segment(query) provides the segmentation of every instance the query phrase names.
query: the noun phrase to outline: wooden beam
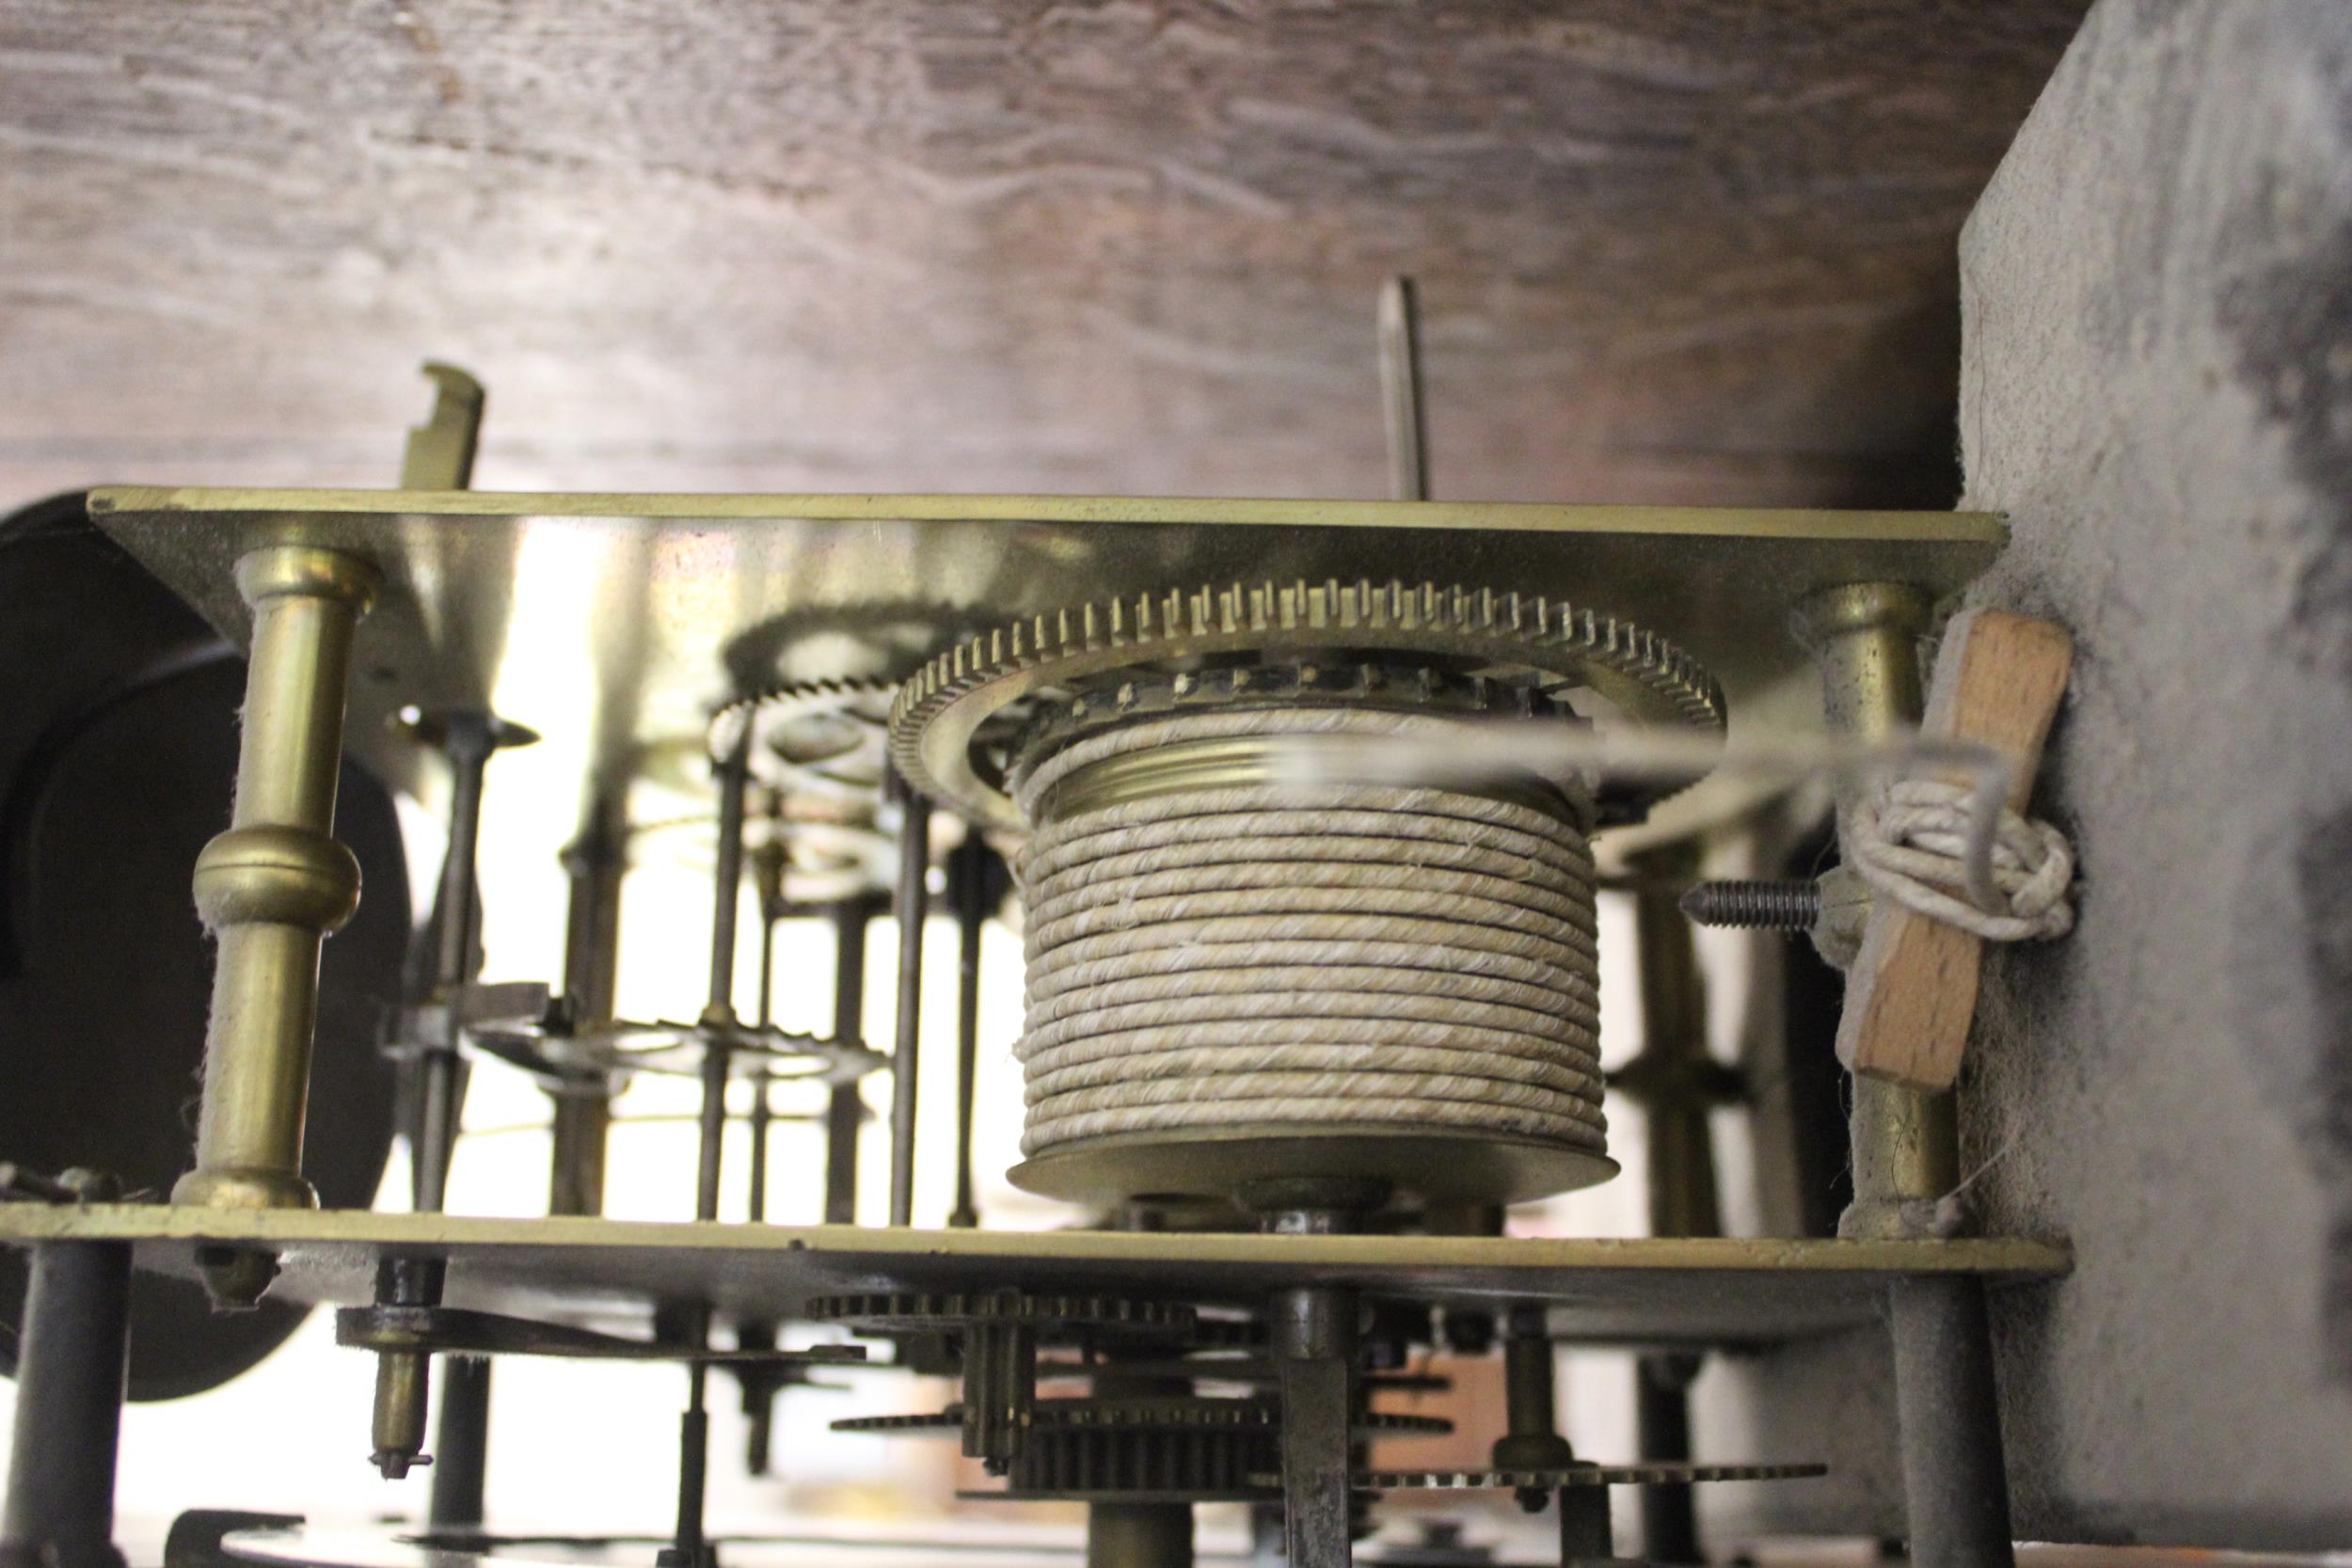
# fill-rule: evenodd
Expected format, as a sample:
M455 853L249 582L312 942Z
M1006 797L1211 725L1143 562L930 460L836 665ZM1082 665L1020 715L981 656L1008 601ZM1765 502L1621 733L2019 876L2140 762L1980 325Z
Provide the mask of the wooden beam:
M1957 1077L1976 1004L1983 942L1972 934L1921 914L1881 895L1869 918L1850 979L1836 1043L1838 1057L1850 1070L1926 1091L1947 1089ZM2072 640L2064 629L2051 623L2000 610L1976 610L1959 615L1947 630L1928 699L1925 732L1992 745L2013 759L2009 806L2022 813L2031 793L2047 736L2071 672Z

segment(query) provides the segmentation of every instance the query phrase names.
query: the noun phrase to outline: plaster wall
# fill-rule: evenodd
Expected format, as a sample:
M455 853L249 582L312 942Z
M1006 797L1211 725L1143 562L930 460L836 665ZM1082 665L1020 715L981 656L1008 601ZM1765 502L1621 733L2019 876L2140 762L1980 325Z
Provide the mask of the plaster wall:
M2341 1547L2352 1544L2352 8L2324 0L2101 0L1963 230L1963 504L2008 513L2014 544L1970 598L2052 617L2074 630L2078 658L2036 808L2073 833L2081 857L2081 923L2067 942L1997 952L1988 961L1963 1100L1963 1159L1978 1224L1990 1231L2070 1237L2079 1266L2065 1284L1994 1299L2015 1523L2026 1538ZM1715 1451L1826 1452L1840 1477L1747 1503L1784 1525L1894 1529L1900 1524L1878 1335L1713 1372Z

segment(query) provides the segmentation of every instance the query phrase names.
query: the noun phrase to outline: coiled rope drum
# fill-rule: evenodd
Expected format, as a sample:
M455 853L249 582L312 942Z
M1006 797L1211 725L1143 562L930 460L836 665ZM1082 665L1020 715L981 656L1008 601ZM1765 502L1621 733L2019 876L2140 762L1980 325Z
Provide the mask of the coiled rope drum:
M1613 1175L1600 1110L1592 831L1642 818L1655 783L1524 776L1455 787L1402 787L1346 763L1362 737L1407 736L1445 748L1473 723L1578 724L1606 709L1618 723L1722 730L1723 693L1707 671L1668 641L1605 612L1540 594L1422 581L1267 581L1132 594L1036 614L953 644L908 678L891 706L890 756L910 784L983 825L1027 840L1017 864L1026 909L1025 1129L1017 1186L1086 1203L1200 1196L1280 1212L1360 1210L1404 1194L1431 1204L1497 1206L1589 1184ZM1321 748L1312 788L1289 787L1299 745Z
M1523 781L1482 792L1338 782L1307 792L1271 781L1276 748L1321 739L1410 734L1440 745L1458 720L1341 706L1196 713L1112 728L1022 764L1015 791L1032 834L1017 863L1027 914L1025 1173L1050 1180L1058 1167L1113 1159L1136 1183L1162 1171L1172 1191L1267 1192L1333 1177L1442 1198L1495 1202L1610 1175L1601 1106L1591 794L1581 781Z

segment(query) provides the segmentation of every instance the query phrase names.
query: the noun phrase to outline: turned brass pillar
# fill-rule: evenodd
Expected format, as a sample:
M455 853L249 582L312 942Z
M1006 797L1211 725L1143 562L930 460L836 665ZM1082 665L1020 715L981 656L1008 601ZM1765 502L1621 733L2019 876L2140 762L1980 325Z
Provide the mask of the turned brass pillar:
M1917 644L1928 625L1931 606L1919 589L1896 583L1854 583L1816 594L1799 608L1795 630L1821 670L1825 717L1833 731L1867 739L1883 738L1917 723L1925 704ZM1903 1218L1906 1205L1934 1202L1958 1182L1956 1125L1951 1093L1925 1094L1863 1075L1853 1075L1850 1131L1855 1198L1839 1222L1842 1236L1881 1239L1912 1233ZM1840 839L1854 788L1851 784L1839 795Z
M235 578L254 618L232 822L199 857L194 880L197 910L217 944L195 1168L175 1185L173 1202L235 1208L311 1207L317 1196L300 1172L322 939L348 920L358 905L360 871L351 851L331 837L353 635L377 583L373 568L356 558L312 547L287 546L258 550L238 561ZM259 1296L270 1271L247 1266L215 1271L214 1283L225 1305Z

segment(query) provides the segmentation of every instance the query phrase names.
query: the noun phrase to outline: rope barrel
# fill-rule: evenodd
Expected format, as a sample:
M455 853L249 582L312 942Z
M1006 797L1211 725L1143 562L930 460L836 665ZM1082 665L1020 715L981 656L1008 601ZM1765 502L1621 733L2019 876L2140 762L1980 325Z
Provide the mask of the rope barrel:
M1184 748L1459 728L1439 717L1354 708L1203 712L1129 725L1075 742L1026 768L1016 795L1033 832L1017 863L1027 909L1024 1152L1032 1156L1099 1136L1270 1127L1327 1132L1407 1128L1540 1141L1603 1155L1590 790L1573 782L1502 795L1339 782L1304 791L1247 780L1248 768L1161 776L1138 795L1089 789L1108 767L1178 755Z

